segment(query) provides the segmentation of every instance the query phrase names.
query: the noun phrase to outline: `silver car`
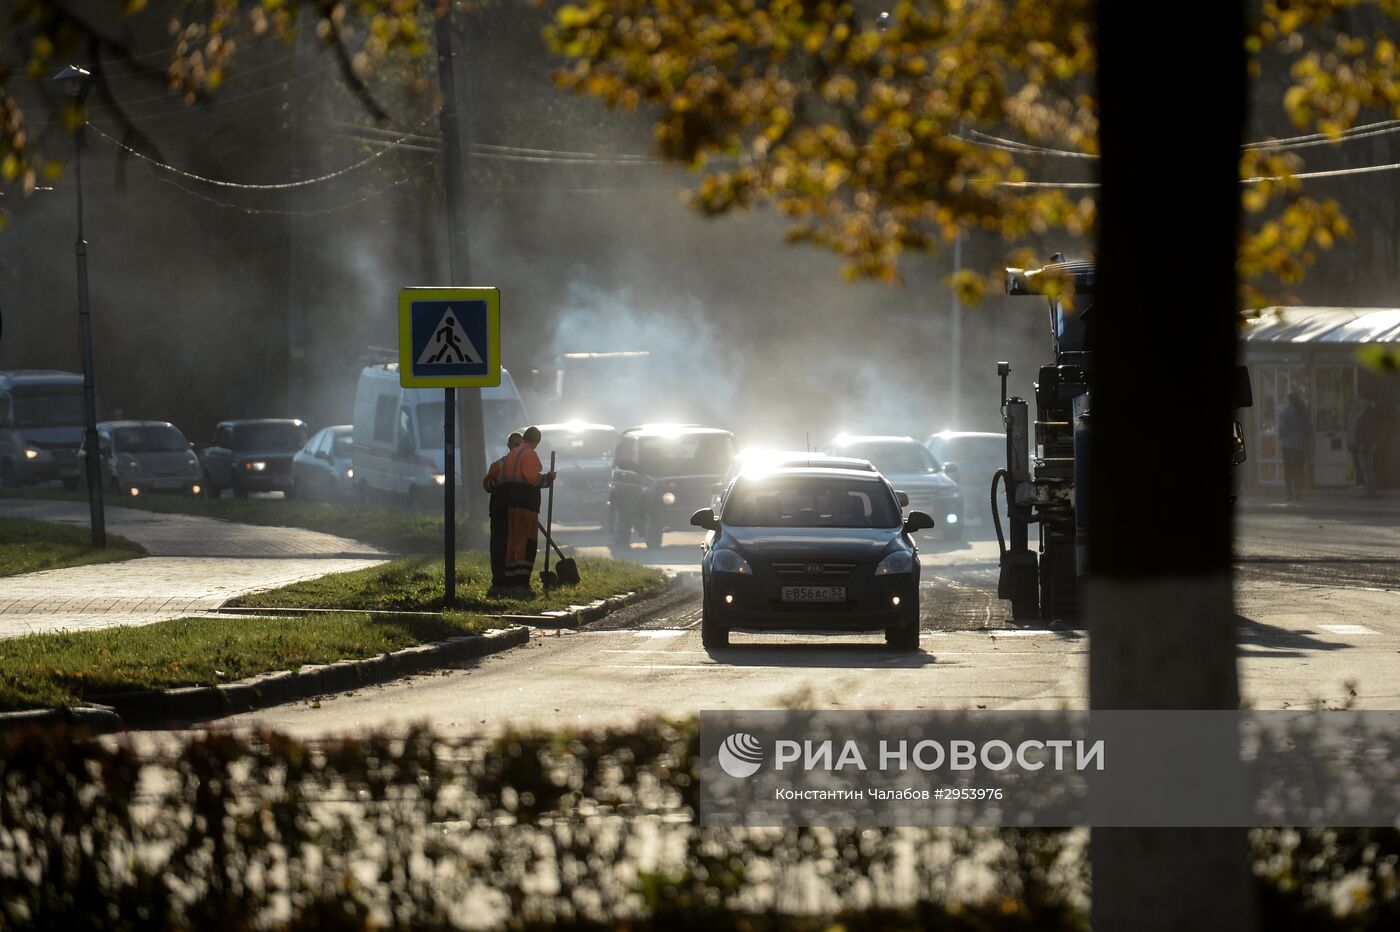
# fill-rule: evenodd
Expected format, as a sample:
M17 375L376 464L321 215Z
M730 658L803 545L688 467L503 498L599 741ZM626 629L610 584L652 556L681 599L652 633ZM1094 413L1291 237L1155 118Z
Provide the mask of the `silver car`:
M945 540L957 540L963 536L964 505L962 492L957 483L945 473L936 457L919 441L909 436L867 435L860 436L840 435L821 449L827 454L867 459L896 489L908 493L908 509L925 512L934 518Z
M327 501L348 501L353 497L352 485L354 476L352 430L350 424L324 428L317 432L292 459L292 482L287 494L292 498Z
M101 480L110 491L133 496L151 492L198 494L202 491L200 464L191 444L172 423L154 420L101 421L97 426L99 445ZM78 451L78 463L86 465L85 443Z
M554 517L566 522L605 524L608 512L608 493L612 470L612 458L619 431L610 425L580 422L540 425L542 439L537 452L547 468L551 453L557 454L557 478L554 490Z

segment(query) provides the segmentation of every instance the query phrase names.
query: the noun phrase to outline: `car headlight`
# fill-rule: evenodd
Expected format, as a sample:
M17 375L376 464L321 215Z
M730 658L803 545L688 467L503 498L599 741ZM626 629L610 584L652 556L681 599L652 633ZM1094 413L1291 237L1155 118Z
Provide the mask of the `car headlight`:
M262 472L266 470L267 464L263 461L249 461L244 464L245 470L253 472Z
M346 479L353 479L354 475L354 471L353 467L351 467L346 469L345 476Z
M25 449L24 454L27 459L31 460L39 458L43 453L38 449L30 447Z
M661 501L663 505L670 506L675 504L677 498L674 492L668 491L661 495Z
M445 473L437 473L433 475L433 477L435 483L440 486L445 486Z
M912 572L914 565L914 559L912 554L905 550L897 550L883 559L874 572L876 576L884 575L903 574Z
M714 551L712 565L714 571L747 575L752 575L753 571L748 561L735 551L721 548Z

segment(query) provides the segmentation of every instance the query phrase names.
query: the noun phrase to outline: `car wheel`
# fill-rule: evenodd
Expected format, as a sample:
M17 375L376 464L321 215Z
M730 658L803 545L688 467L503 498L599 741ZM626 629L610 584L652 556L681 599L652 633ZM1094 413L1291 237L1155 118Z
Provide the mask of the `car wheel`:
M917 651L919 647L919 618L916 604L913 610L907 613L907 617L899 627L885 629L885 638L887 646L895 650L905 652Z
M648 549L658 550L662 547L663 539L663 526L658 516L651 514L644 521L644 538Z
M223 489L213 484L207 471L203 477L203 488L207 497L211 499L220 499Z
M7 459L0 463L0 487L7 488L15 488L18 484L16 480L14 466L13 462Z
M702 596L702 611L701 628L702 646L708 649L729 647L729 630L719 626L715 611L711 609L708 594Z
M957 541L962 539L964 535L962 524L945 524L941 531L941 536L944 541Z
M249 495L248 489L236 486L232 489L235 499L247 499Z
M609 535L612 548L621 551L627 551L631 548L632 530L631 525L622 516L620 512L612 511L609 517L609 524L610 530Z
M285 497L289 499L300 499L304 497L304 493L298 480L293 479L285 493Z

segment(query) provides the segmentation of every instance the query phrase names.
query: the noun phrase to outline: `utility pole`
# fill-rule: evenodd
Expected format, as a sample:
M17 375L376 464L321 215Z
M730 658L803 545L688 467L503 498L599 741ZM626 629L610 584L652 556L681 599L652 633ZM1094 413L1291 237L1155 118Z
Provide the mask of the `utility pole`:
M96 409L89 292L87 272L87 245L84 234L81 160L86 122L82 112L90 86L91 74L85 69L70 65L53 78L63 84L74 100L82 119L75 132L75 184L77 199L77 238L75 244L79 297L80 339L84 382L83 389L85 424L85 452L92 546L96 549L105 548L106 543L104 506L100 467L99 439L96 427Z
M443 175L447 230L449 286L470 285L469 246L465 218L464 194L466 170L461 139L453 37L453 7L449 2L436 24L435 35L437 47L439 78L443 99L440 117L444 157ZM444 390L444 532L448 605L455 599L456 505L457 480L455 467L456 425L461 424L462 476L484 469L485 450L480 389L462 388L462 406L458 411L456 389L448 388ZM462 487L468 527L468 543L476 543L476 529L484 514L480 495L472 494L474 484L463 482Z
M962 233L959 232L953 245L953 272L955 284L952 293L952 305L950 347L950 411L947 423L952 430L962 429L962 394L961 390L962 328L963 310L956 282L962 269Z

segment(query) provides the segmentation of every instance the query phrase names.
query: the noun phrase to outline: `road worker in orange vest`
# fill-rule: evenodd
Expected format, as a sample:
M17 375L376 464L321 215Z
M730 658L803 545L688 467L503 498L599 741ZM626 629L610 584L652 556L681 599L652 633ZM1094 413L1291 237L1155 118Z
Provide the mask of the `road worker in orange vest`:
M505 488L501 481L501 473L506 457L502 456L492 464L482 481L483 490L490 496L488 513L490 522L490 557L492 577L492 588L501 588L505 583L505 566L507 539L507 497ZM510 434L507 440L508 453L523 442L522 432L516 431Z
M523 442L508 453L503 461L499 480L504 489L507 509L507 538L503 582L506 587L529 587L538 545L538 531L541 500L540 490L551 486L555 478L555 472L545 472L536 450L542 438L539 428L531 425L523 433Z

